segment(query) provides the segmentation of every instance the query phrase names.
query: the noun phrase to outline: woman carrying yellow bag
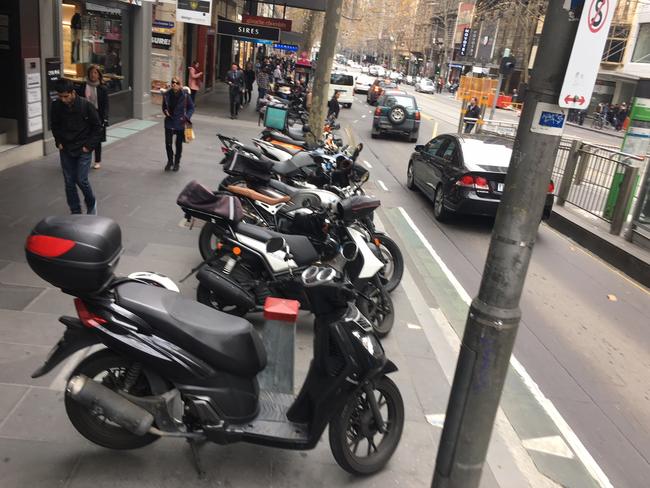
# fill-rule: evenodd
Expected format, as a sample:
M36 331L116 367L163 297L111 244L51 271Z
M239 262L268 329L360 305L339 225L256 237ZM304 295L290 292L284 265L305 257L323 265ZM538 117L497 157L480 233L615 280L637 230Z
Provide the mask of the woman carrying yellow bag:
M162 108L165 115L165 142L167 157L167 163L164 169L167 171L172 170L178 172L182 153L182 145L188 135L188 126L193 140L193 131L191 127L191 118L194 112L194 105L191 99L189 88L185 87L181 88L180 81L175 76L171 81L171 88L164 93ZM175 147L176 152L174 153L173 137L176 136Z

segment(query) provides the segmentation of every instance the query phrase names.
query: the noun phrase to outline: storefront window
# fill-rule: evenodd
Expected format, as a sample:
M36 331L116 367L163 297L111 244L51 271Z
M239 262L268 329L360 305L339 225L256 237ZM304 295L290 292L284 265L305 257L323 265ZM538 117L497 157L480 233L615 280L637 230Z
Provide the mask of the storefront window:
M635 63L650 63L650 23L639 24L639 29L634 50L631 61Z
M130 83L130 28L129 7L118 2L97 0L96 2L67 0L63 5L64 77L79 83L84 80L88 66L95 63L101 67L105 83L110 93L128 90Z

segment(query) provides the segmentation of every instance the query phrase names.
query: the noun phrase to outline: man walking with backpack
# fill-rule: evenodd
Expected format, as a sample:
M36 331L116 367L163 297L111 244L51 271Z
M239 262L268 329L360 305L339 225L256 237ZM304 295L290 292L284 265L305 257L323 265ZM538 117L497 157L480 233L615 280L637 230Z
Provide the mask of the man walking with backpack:
M83 194L88 214L97 215L97 203L88 178L92 157L92 152L100 143L103 131L103 126L96 109L89 101L84 98L77 96L72 82L61 78L56 84L58 99L53 102L51 108L51 126L56 145L60 152L60 159L63 172L67 202L72 214L81 214L81 204L77 190L78 186Z

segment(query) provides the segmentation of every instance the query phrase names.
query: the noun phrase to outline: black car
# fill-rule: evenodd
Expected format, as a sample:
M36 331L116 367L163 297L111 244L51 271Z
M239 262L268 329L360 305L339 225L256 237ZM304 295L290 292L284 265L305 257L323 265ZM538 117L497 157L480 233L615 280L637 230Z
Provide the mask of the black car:
M382 80L376 79L370 88L367 93L367 101L370 105L374 105L379 97L383 94L385 90L390 89L397 89L397 85L394 81L390 80Z
M488 135L461 136L453 134L446 134L434 138L425 145L416 145L408 165L407 174L407 187L413 190L419 189L434 202L434 215L437 220L444 221L454 214L467 214L489 216L495 216L504 190L504 184L512 152L513 141L504 137ZM549 218L552 210L554 185L552 180L549 185L543 213L543 219Z
M405 135L410 142L416 142L418 138L421 117L415 97L404 92L393 90L386 90L383 95L379 97L373 118L373 122L371 136L375 138L384 133L393 133Z

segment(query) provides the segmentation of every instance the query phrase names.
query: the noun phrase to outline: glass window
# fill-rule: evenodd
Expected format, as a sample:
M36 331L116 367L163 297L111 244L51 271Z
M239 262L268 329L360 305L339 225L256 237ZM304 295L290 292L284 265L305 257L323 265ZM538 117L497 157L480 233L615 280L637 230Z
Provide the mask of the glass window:
M443 137L435 139L434 139L427 144L425 148L426 153L430 155L431 156L436 156L443 144L447 140Z
M443 159L452 160L454 157L457 145L455 141L453 140L449 140L449 142L445 148L442 154Z
M62 6L63 39L64 51L63 61L65 77L77 83L83 82L90 63L99 65L109 92L116 92L128 89L130 76L130 49L129 6L117 2L105 1L100 4L88 1L67 0Z
M417 107L414 98L406 96L392 96L387 99L392 101L392 104L388 106L391 106L397 104L404 106L406 108L412 108L416 109Z
M639 29L634 50L631 61L638 63L650 63L650 23L639 24Z
M353 86L354 82L353 76L347 74L337 73L332 73L330 81L331 84L349 86Z

